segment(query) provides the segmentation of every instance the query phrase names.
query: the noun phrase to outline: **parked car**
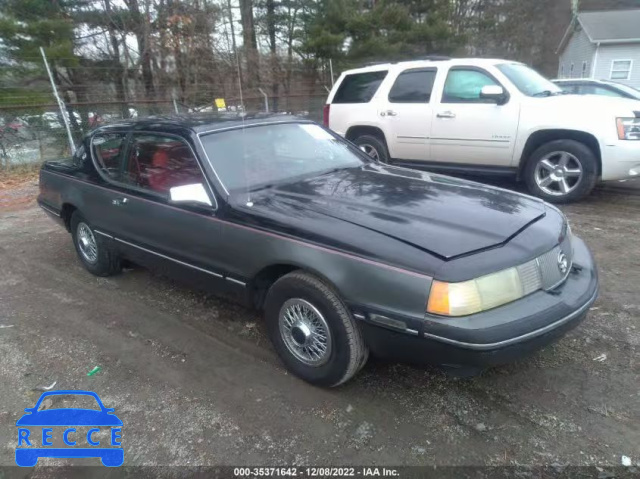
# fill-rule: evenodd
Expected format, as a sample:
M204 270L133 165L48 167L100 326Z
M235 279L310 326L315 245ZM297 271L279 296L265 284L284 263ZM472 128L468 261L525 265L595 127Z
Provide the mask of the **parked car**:
M636 100L640 100L640 91L632 87L616 82L603 80L583 79L556 79L552 81L566 93L585 95L599 95Z
M100 127L88 135L71 161L45 162L40 175L39 205L69 230L80 260L88 271L100 277L119 273L123 258L185 278L204 288L236 293L265 314L269 337L283 362L294 374L316 385L335 386L347 381L365 364L370 350L377 355L416 362L427 361L466 372L510 361L553 341L584 318L598 291L598 279L593 257L584 243L572 234L566 219L558 209L536 198L459 179L377 163L357 147L311 121L280 116L236 119L153 118Z
M525 65L504 60L476 59L433 59L408 62L380 64L347 71L340 76L329 95L324 113L325 124L342 136L361 146L371 155L382 162L427 169L470 174L499 174L510 175L525 181L531 193L551 202L562 203L580 199L592 190L598 179L614 180L636 177L640 174L640 116L636 103L628 100L596 97L579 97L561 94L561 89Z

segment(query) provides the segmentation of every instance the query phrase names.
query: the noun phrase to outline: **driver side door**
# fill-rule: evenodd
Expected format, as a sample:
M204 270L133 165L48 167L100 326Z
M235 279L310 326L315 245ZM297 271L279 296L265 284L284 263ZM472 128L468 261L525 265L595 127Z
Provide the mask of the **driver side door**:
M433 161L450 163L507 167L511 166L520 112L519 102L508 100L501 105L481 97L480 92L484 86L499 86L506 90L489 72L477 67L457 66L449 69L439 103L434 106L431 134L431 156Z
M182 278L200 286L211 285L216 289L223 284L224 273L221 269L221 224L215 220L217 205L215 196L192 148L183 138L169 134L136 132L132 134L122 169L121 180L127 190L112 202L113 215L117 216L119 225L114 242L123 255L134 261L159 270L164 273ZM212 206L171 203L169 190L174 187L202 184L209 197Z

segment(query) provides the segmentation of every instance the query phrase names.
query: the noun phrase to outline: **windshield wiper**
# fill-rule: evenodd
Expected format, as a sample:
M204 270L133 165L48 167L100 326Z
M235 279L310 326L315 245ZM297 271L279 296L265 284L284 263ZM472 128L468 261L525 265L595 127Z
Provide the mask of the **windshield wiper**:
M271 183L263 185L247 190L251 193L268 189L274 188L276 186L274 183Z
M544 90L531 95L534 97L547 97L552 96L563 95L568 94L568 92L560 90L561 91L556 91L554 92L550 90Z

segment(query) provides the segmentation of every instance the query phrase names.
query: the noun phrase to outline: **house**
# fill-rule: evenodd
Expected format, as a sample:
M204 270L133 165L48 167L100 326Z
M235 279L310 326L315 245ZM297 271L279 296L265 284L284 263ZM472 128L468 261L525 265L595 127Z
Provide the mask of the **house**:
M633 10L593 11L576 13L558 47L559 61L558 78L589 78L601 80L613 80L640 89L640 9Z

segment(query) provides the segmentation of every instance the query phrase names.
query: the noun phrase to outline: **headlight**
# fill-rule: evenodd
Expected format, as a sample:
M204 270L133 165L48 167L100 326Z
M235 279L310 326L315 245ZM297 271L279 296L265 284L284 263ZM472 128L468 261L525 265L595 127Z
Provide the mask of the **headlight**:
M427 312L434 314L449 316L461 316L468 315L493 308L516 300L523 297L525 293L518 270L514 267L464 282L454 283L448 283L434 280L432 284L427 307Z
M620 140L640 140L640 118L617 118L616 120L618 136Z

